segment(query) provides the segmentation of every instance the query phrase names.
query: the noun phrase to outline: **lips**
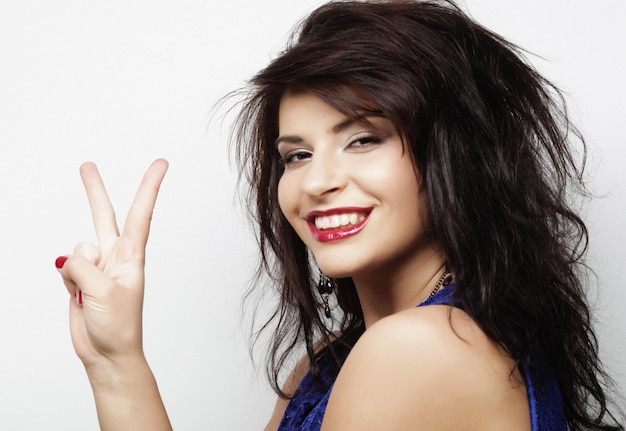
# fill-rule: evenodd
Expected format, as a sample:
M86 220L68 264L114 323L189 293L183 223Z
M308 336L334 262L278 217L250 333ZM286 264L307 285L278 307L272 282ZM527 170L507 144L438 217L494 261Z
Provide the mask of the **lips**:
M355 235L361 231L365 225L371 212L371 208L338 208L328 211L320 212L316 211L309 214L307 218L309 227L315 239L321 242L330 242L348 238Z

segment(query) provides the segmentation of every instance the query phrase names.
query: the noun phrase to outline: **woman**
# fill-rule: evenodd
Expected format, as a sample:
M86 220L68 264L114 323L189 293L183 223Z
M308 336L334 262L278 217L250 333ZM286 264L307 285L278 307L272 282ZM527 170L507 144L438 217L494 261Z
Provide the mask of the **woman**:
M493 429L524 430L624 429L608 406L605 383L584 295L582 264L587 235L585 225L568 204L568 191L585 191L568 139L577 136L560 105L560 92L525 63L515 47L470 20L452 4L441 2L330 2L307 17L289 48L254 78L236 129L239 162L250 187L253 215L258 222L262 265L280 293L268 369L279 399L267 430ZM73 255L56 260L67 287L78 300L71 306L73 342L93 386L102 429L171 429L156 386L141 347L141 304L143 284L143 256L151 213L167 164L159 160L147 171L119 239L110 202L93 164L81 168L101 247L79 246ZM279 377L303 345L307 352L281 386Z

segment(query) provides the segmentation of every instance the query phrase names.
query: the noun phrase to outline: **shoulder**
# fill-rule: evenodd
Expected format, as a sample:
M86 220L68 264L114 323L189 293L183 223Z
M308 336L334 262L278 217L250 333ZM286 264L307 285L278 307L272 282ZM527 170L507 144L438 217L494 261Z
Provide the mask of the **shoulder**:
M444 369L450 367L447 372L472 366L471 360L481 359L507 366L509 374L514 365L507 355L494 343L489 339L474 320L463 311L457 308L445 305L434 305L407 310L387 317L379 321L366 331L355 347L350 358L354 363L364 359L368 362L373 359L407 365L409 369L417 370L419 365L438 365L436 369Z
M354 347L339 375L330 398L323 430L426 429L497 429L496 425L513 431L516 426L504 426L498 419L485 421L484 417L493 417L494 410L528 419L528 408L525 388L513 361L494 343L490 340L473 320L463 311L449 306L434 305L404 311L382 319L367 330Z

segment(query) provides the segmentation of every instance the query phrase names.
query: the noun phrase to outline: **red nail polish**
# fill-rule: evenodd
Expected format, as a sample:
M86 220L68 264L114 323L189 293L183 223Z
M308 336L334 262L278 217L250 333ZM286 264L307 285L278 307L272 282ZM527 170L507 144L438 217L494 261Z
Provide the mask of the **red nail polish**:
M79 305L82 305L83 303L83 294L81 290L78 290L77 295L77 301Z
M65 256L61 256L56 259L55 264L56 268L60 269L63 268L63 267L65 263L68 258Z

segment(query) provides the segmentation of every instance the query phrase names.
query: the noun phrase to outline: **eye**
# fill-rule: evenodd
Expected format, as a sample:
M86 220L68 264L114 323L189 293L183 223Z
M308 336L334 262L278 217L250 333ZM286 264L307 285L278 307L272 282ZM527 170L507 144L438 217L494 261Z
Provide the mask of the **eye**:
M374 135L365 135L358 137L350 142L348 148L366 148L378 144L383 143L384 139L378 136Z
M294 150L287 153L283 156L281 156L281 161L286 167L310 158L313 154L309 151L301 150Z

